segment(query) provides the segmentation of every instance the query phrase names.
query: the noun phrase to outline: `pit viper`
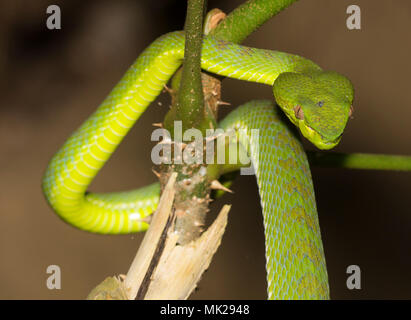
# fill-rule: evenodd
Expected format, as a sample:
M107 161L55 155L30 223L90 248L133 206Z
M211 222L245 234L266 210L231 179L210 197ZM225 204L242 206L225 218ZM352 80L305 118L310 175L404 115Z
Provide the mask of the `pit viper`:
M201 64L204 70L227 77L270 85L279 108L270 101L252 101L234 110L220 124L222 129L246 130L259 129L258 140L249 135L249 151L257 178L264 220L268 299L329 299L328 280L311 175L306 155L295 128L320 149L329 149L338 144L352 110L353 86L347 78L335 72L324 71L314 62L296 55L280 52L246 47L207 36L203 40ZM72 135L50 161L44 176L42 187L49 204L64 221L78 228L92 232L106 234L121 234L142 231L149 227L144 219L155 210L159 200L160 188L158 183L133 191L105 194L88 193L87 189L93 179L146 108L160 93L169 79L181 65L184 53L184 32L173 32L156 39L137 59L99 107Z

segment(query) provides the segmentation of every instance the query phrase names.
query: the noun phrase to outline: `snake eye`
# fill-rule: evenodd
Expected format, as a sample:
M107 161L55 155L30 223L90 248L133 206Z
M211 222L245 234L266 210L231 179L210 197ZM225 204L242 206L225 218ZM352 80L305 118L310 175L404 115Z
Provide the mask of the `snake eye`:
M300 120L303 120L304 118L304 113L300 105L298 105L294 107L295 117Z
M351 118L353 118L352 113L353 115L354 109L352 105L351 106L349 112L349 118L353 119Z

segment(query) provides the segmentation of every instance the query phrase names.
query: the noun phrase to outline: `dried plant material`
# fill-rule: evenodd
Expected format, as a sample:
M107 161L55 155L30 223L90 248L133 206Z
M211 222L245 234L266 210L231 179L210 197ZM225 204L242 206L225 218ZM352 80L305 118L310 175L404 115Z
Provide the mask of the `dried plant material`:
M200 238L185 245L177 245L178 236L170 228L162 256L152 277L150 286L144 299L150 300L157 299L187 299L195 288L204 271L208 268L214 254L220 245L222 237L224 233L228 218L228 213L231 207L230 205L225 205L220 212L218 216L209 229L200 236Z
M141 285L152 260L163 231L169 218L175 194L174 187L177 175L174 171L171 175L160 199L159 206L154 214L149 228L143 240L124 281L129 299L135 299L138 291Z
M123 282L119 278L115 277L107 277L104 281L94 288L86 298L88 300L129 300L126 293L126 289Z

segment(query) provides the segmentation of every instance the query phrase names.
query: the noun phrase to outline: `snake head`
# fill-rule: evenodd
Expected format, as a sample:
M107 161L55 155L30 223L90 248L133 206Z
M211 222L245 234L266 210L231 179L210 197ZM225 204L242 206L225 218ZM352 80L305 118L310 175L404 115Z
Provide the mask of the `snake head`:
M352 104L354 96L354 89L349 79L335 72L327 72L319 71L310 73L298 73L288 72L280 74L274 83L273 91L277 103L285 113L290 120L298 127L304 137L311 141L314 145L320 149L330 149L334 147L339 143L348 120L352 115L353 109Z

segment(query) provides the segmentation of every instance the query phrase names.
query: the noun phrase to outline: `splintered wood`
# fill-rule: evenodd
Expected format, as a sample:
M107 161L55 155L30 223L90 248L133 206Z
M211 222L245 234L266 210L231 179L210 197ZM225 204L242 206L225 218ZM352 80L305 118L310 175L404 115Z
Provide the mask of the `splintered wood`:
M231 206L225 205L212 225L196 240L184 245L177 245L178 236L174 231L174 223L175 219L172 207L175 194L174 185L178 173L172 173L162 195L157 209L153 216L150 226L131 265L124 282L115 277L108 277L90 293L87 299L100 299L104 300L119 299L125 299L125 295L119 293L125 292L128 299L183 299L187 299L195 288L203 273L209 266L213 256L219 246L227 224L228 214Z
M207 231L202 234L198 239L182 246L176 244L178 236L172 232L169 232L163 254L151 280L151 284L144 299L187 299L195 288L203 273L208 267L221 241L227 223L228 213L230 209L230 205L225 205L214 222Z

